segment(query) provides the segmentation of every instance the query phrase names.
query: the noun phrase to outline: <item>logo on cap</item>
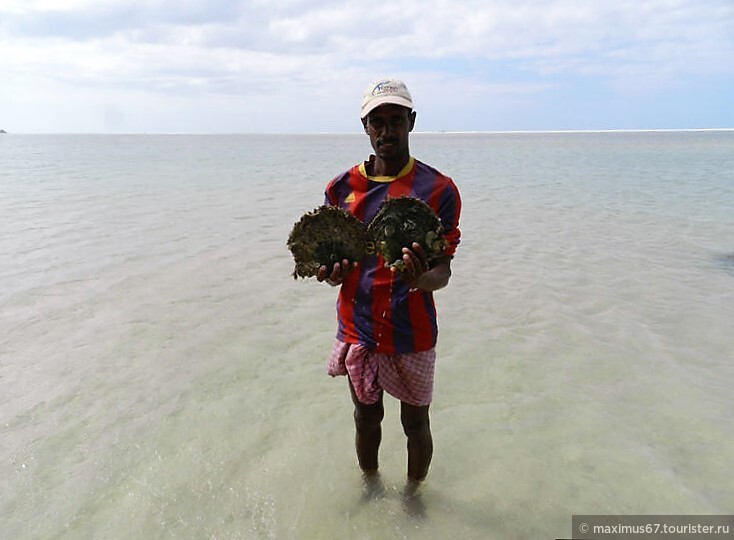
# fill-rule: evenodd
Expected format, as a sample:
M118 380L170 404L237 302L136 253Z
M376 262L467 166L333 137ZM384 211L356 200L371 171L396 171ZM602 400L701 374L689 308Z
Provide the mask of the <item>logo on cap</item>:
M394 81L383 81L376 84L372 92L373 96L377 95L386 94L397 94L401 91L398 85L396 85ZM404 84L402 88L405 88Z

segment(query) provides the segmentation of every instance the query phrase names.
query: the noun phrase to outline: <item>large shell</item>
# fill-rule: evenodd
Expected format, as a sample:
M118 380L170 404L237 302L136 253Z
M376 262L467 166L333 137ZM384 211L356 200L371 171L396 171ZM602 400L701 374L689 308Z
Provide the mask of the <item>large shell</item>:
M360 220L344 209L328 205L324 205L304 214L294 225L288 238L287 245L293 255L295 263L293 278L316 276L319 268L324 265L330 268L336 263L346 259L351 262L359 261L364 257L367 240L366 228Z
M368 233L377 253L384 258L386 267L394 267L401 271L406 270L402 258L402 247L410 248L413 242L419 243L426 253L429 260L436 258L442 254L446 246L443 230L440 220L430 206L420 199L405 196L397 198L388 198L381 206L377 214L368 227Z

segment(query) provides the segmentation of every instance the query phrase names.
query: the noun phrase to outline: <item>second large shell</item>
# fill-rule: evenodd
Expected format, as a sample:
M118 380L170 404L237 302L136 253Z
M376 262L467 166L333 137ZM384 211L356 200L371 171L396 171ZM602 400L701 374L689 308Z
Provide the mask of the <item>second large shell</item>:
M386 267L394 267L401 271L406 270L402 257L402 247L410 248L413 242L420 244L430 260L440 256L444 251L446 244L440 220L430 206L420 199L405 196L397 198L390 198L385 201L368 227L368 234L375 247L375 251L384 258Z

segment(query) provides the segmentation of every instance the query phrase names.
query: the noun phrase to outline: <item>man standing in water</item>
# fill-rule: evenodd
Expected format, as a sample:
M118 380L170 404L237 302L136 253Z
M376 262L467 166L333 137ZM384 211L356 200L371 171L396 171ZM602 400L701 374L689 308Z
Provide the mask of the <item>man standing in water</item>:
M411 156L409 149L409 133L413 130L416 118L410 93L402 81L386 79L371 84L364 94L360 119L374 151L368 160L335 177L327 186L325 192L325 203L346 209L368 226L384 200L405 195L422 199L437 213L443 225L447 246L439 258L430 261L418 243L403 249L404 272L385 267L381 256L371 253L358 263L340 262L331 267L321 266L316 279L340 287L337 303L338 331L329 361L328 372L332 376L347 375L354 408L357 459L362 470L367 477L377 473L382 420L384 416L383 390L401 401L401 424L407 439L409 485L415 486L426 477L432 457L433 445L429 421L429 406L432 400L437 324L433 292L446 286L451 276L450 263L460 239L459 222L461 203L459 192L451 179Z

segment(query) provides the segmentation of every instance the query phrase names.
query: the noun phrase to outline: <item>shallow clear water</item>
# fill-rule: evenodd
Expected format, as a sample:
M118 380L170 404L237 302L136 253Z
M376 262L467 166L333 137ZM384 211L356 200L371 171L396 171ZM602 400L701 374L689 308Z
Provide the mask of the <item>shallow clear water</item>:
M681 133L415 134L412 141L413 154L454 177L463 195L462 239L449 288L436 293L441 329L432 420L435 448L432 470L417 499L404 499L405 447L395 400L386 398L380 489L368 494L355 464L350 401L345 380L326 377L324 364L334 335L334 290L311 281L293 281L285 240L292 224L305 211L321 204L326 181L370 152L362 135L262 136L1 136L0 141L0 477L0 528L6 538L552 538L570 535L571 514L726 514L734 507L734 393L734 175L734 132L685 132Z

